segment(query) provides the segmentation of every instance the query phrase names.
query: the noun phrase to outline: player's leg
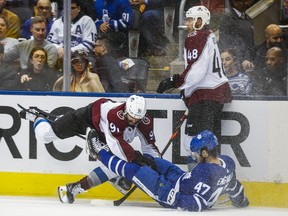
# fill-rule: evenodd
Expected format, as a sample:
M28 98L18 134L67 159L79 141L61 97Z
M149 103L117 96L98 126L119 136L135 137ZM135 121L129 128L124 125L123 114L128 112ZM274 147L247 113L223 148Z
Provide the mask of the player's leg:
M198 121L199 116L199 112L198 105L196 104L194 104L188 107L188 109L189 111L187 117L185 128L185 133L183 137L183 142L182 144L185 150L187 156L186 161L187 159L187 167L188 171L190 171L194 168L197 163L196 157L193 154L190 149L190 143L193 138L197 133L195 132L195 128Z
M176 193L173 193L175 190L172 186L171 188L167 182L166 177L168 177L170 184L174 178L176 180L185 172L181 170L176 166L170 162L160 158L155 158L157 168L162 169L163 175L161 175L156 171L147 166L142 166L142 167L135 163L131 162L127 162L118 158L118 157L107 151L102 149L99 153L99 156L103 164L115 173L126 177L128 180L132 180L134 184L152 198L160 202L161 205L167 205L168 208L170 204L171 206L171 201L175 200ZM175 195L171 200L171 192Z
M187 162L188 170L191 171L197 162L195 158L191 154L190 147L190 143L193 137L197 134L204 130L209 130L216 133L214 134L218 137L222 136L221 135L221 117L223 106L223 104L220 104L213 101L204 100L193 104L189 107L189 111L186 124L185 133L184 142L184 148L187 153Z
M66 186L59 186L58 189L58 193L60 201L64 203L70 203L70 204L74 202L75 198L78 194L81 194L90 189L97 186L102 184L108 181L108 180L116 177L116 174L111 171L106 167L102 164L102 166L100 163L100 166L96 168L88 175L76 182L66 184Z
M106 143L105 137L100 135L99 134L95 129L91 129L87 134L86 136L87 138L87 148L91 157L97 159L97 145L105 145ZM132 186L132 182L121 176L116 176L116 177L109 180L109 183L114 187L120 192L125 195L130 189Z
M36 139L44 143L48 143L54 141L58 139L63 139L74 136L78 134L85 134L87 127L92 127L91 116L91 105L69 112L59 118L53 122L49 121L44 115L44 117L35 115L32 113L26 112L22 110L20 113L20 117L34 122L34 128Z

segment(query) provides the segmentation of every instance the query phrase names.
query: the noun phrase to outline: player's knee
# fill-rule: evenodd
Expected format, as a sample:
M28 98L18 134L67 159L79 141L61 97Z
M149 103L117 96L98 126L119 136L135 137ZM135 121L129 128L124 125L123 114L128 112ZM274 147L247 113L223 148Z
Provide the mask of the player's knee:
M50 124L46 119L40 118L34 123L34 127L35 135L37 140L44 143L48 143L53 141L57 139L59 139L58 138L53 131Z

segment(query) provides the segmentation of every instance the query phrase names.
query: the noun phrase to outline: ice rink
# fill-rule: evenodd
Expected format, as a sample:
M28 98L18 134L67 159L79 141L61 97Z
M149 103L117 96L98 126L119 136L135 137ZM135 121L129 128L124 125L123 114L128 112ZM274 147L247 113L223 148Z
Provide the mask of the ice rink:
M96 206L91 205L91 200L81 199L77 199L74 204L61 204L58 198L34 197L22 197L0 196L0 215L3 216L66 216L78 216L85 215L89 216L93 215L98 216L111 215L140 216L176 216L196 214L202 216L202 215L209 216L244 216L288 216L288 209L268 208L250 207L243 209L236 209L232 207L224 206L219 206L204 212L194 213L163 208L159 207L155 204L147 203L142 206L138 203L127 202L118 207L112 206L108 206L103 204Z

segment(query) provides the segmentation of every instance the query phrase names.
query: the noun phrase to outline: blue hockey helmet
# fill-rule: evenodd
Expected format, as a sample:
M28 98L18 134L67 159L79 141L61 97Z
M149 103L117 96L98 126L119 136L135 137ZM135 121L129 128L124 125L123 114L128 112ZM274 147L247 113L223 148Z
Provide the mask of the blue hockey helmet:
M195 136L191 141L190 146L190 150L193 152L198 152L200 155L200 151L203 147L207 147L208 150L211 150L218 146L218 142L217 138L214 134L214 133L208 130L204 130Z

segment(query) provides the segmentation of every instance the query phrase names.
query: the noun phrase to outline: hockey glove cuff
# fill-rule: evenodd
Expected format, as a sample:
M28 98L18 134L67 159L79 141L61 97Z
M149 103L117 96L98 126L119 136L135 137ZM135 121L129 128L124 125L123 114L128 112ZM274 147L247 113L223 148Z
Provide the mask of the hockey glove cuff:
M157 93L163 93L165 91L176 87L176 85L178 82L180 78L180 75L178 74L174 74L173 76L165 79L161 81L157 89Z
M138 164L142 166L145 165L149 166L150 167L154 170L156 170L156 164L152 158L148 157L147 157L143 155L138 151L135 151L136 155L136 157L133 161L133 162Z
M178 191L177 193L175 189L165 185L164 186L160 186L158 192L158 194L159 200L171 206L175 205L175 204L177 197Z

